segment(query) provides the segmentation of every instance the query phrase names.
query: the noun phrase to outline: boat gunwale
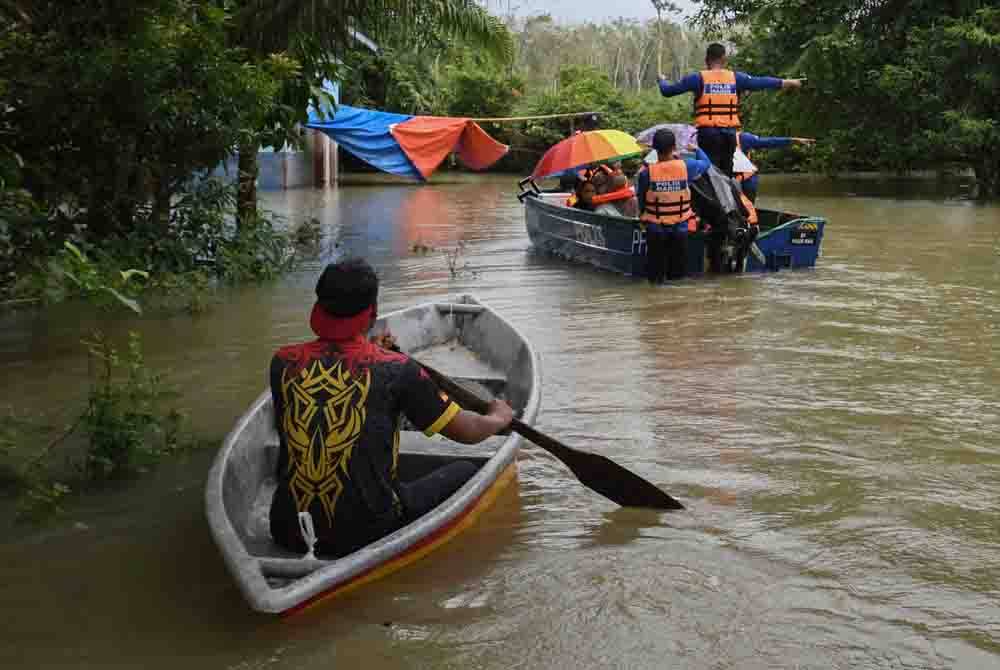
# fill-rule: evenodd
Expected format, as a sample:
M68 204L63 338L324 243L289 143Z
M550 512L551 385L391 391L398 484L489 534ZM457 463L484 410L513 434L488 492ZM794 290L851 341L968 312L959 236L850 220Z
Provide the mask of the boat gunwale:
M531 203L537 206L557 211L568 211L581 218L565 217L558 217L576 223L588 223L587 219L597 218L601 223L627 226L633 229L641 229L641 219L586 211L560 204L549 202L547 198L532 195L524 198L525 208ZM774 213L780 216L789 216L794 218L771 227L761 230L759 237L767 235L774 231L784 228L791 224L806 222L821 222L823 226L828 222L824 217L812 215L806 215L767 208L758 208L758 212L765 212ZM559 237L583 246L591 246L573 239ZM627 252L617 252L627 255ZM557 216L550 211L550 215ZM698 230L699 235L704 234Z
M345 557L328 561L316 559L316 571L275 589L268 583L262 570L264 564L277 561L299 563L304 559L255 556L250 553L228 515L224 499L224 484L227 463L242 434L270 400L270 389L261 394L238 420L223 442L209 472L205 493L206 514L212 535L229 570L249 604L255 610L272 613L284 612L335 589L342 589L353 581L404 555L441 528L460 521L462 517L474 510L478 501L496 482L508 466L516 461L516 454L522 439L519 434L512 432L474 476L442 504L410 524ZM501 322L524 347L527 353L532 383L521 417L528 426L534 422L540 407L541 366L538 355L522 332L499 313L468 293L451 302L479 305ZM376 328L409 312L436 311L441 301L431 301L393 311L379 318Z

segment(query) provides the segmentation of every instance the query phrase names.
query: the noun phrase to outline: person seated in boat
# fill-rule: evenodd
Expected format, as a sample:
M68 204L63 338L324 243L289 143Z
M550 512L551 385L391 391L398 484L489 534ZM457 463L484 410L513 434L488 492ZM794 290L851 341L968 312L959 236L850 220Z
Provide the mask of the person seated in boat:
M610 182L610 168L606 171L602 170L594 172L590 178L590 182L595 186L595 195L600 196L607 193Z
M635 191L628 185L628 181L623 173L614 173L607 180L603 191L598 187L598 193L594 200L596 213L633 218L637 218L639 214L638 200L635 195Z
M756 167L749 160L750 152L754 150L786 147L793 144L810 145L815 143L815 139L796 137L761 137L752 133L740 131L737 135L737 149L744 154L747 160L743 164L744 169L740 170L741 166L734 162L734 178L740 183L743 192L751 202L755 203L758 191L759 181Z
M304 553L308 550L300 530L298 514L310 513L317 538L316 554L327 557L342 557L408 524L444 501L476 473L475 464L459 459L409 483L400 481L397 471L401 414L426 435L440 434L464 444L475 444L507 428L513 416L510 406L502 400L493 401L486 416L464 410L438 389L423 369L405 354L387 350L365 336L376 320L379 281L375 272L364 260L350 259L326 266L318 281L309 325L319 339L281 348L274 354L270 367L270 388L280 446L276 470L277 485L270 508L270 531L275 542L290 551Z
M603 164L596 165L579 170L577 174L580 180L587 181L593 181L597 177L602 175L609 176L611 175L613 171L611 167Z
M622 161L614 161L610 166L612 171L611 174L612 178L620 177L624 177L625 181L625 185L630 187L633 185L626 174L625 174Z
M588 211L594 211L594 207L593 200L596 195L596 188L593 182L589 180L579 180L577 183L575 193L567 202L567 206Z
M696 157L682 159L676 150L676 138L671 130L664 128L656 132L653 139L653 147L657 152L657 163L643 167L637 178L637 192L640 211L640 219L646 226L647 258L647 277L651 283L657 283L665 279L681 279L687 274L687 241L689 221L694 215L691 205L689 182L699 177L712 166L703 149L692 147Z
M575 169L569 169L571 170L566 170L559 174L559 181L558 192L571 192L575 191L576 182L578 181L579 177Z
M689 92L695 95L694 108L698 145L709 156L712 162L727 176L733 177L733 159L736 147L736 134L741 126L739 111L739 92L775 89L799 89L805 79L786 79L764 76L751 76L743 72L735 72L727 68L726 50L722 44L712 43L706 50L706 69L686 76L676 83L671 84L661 73L658 77L659 89L663 96L670 97Z

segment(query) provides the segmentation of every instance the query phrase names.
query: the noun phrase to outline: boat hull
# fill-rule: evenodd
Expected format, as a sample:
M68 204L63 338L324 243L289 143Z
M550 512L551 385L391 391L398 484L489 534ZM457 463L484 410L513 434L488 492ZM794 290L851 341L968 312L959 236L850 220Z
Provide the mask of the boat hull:
M265 391L239 420L222 445L207 479L205 505L210 531L229 570L251 608L261 612L289 615L308 609L411 564L458 535L492 505L503 490L516 480L516 457L522 438L515 433L493 437L480 445L459 445L403 427L400 440L399 474L403 481L416 479L439 466L458 459L469 460L479 467L475 475L441 505L399 530L347 556L335 560L309 559L293 555L274 544L269 535L268 512L275 485L278 444L270 393ZM402 348L460 381L472 382L505 398L529 425L534 422L540 403L540 368L537 355L516 329L492 310L466 295L454 303L422 305L381 317L372 332L391 331Z
M646 234L635 219L597 214L560 205L566 194L541 194L523 197L526 228L533 246L546 253L613 272L639 277L646 276ZM824 219L770 210L758 210L761 231L755 243L757 248L748 256L744 269L751 272L766 272L789 268L814 268L818 257L825 224ZM699 231L688 235L688 275L698 275L706 273L706 236Z

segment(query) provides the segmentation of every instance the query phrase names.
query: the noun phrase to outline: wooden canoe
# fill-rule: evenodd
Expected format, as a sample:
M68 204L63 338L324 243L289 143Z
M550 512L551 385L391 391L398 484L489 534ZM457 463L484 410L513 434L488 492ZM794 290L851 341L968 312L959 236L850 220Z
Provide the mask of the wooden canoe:
M225 440L210 471L206 487L206 513L212 535L229 570L250 606L260 612L291 614L382 577L420 559L467 528L516 477L516 455L522 439L518 434L498 435L478 445L459 445L439 436L428 438L404 423L400 441L399 475L406 482L454 459L472 460L480 466L478 472L459 490L434 510L403 528L350 555L336 560L306 559L279 548L270 538L268 514L274 489L278 446L270 393L266 390L237 422ZM467 295L449 303L430 303L392 313L380 318L372 333L382 333L388 326L401 349L461 382L474 382L478 388L508 400L523 423L533 424L540 406L540 370L538 357L526 339L512 325L487 306Z

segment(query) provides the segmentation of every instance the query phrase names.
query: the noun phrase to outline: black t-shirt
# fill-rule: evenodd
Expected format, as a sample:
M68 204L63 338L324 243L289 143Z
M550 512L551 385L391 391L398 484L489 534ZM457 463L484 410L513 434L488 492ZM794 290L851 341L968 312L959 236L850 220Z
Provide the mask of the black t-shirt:
M433 384L421 367L405 355L385 350L360 337L350 341L318 341L282 348L272 357L270 383L280 444L276 489L270 512L271 533L276 542L297 553L306 551L297 520L298 512L310 511L317 538L317 554L344 556L403 525L404 512L399 499L397 469L401 413L429 436L441 430L461 409Z

